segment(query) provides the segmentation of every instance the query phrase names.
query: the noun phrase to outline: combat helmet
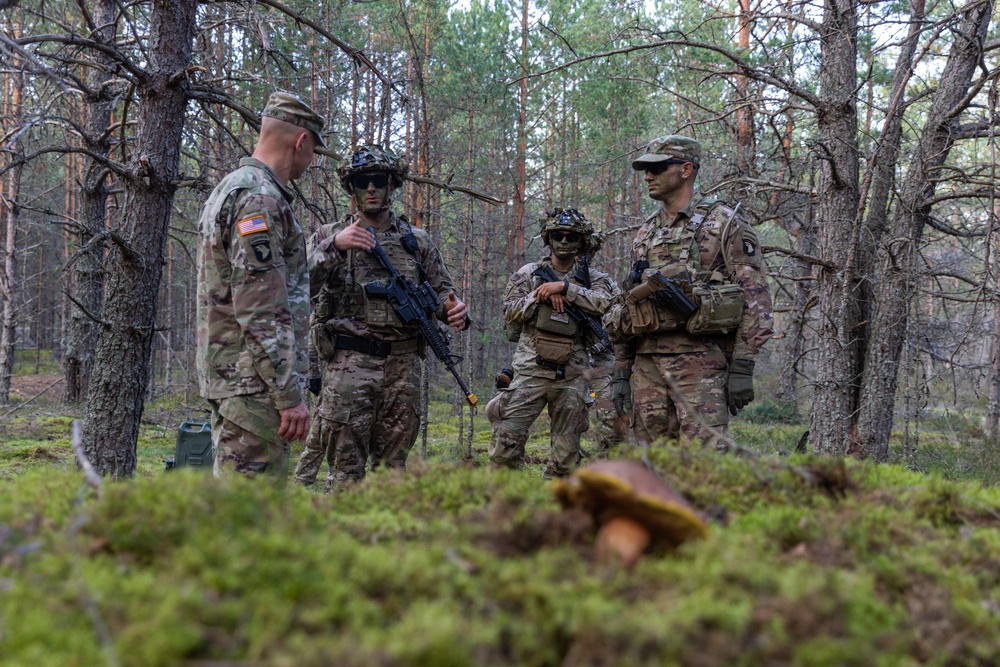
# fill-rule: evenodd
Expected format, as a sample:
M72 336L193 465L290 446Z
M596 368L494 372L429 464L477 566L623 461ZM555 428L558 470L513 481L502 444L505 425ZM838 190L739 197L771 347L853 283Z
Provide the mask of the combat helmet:
M337 169L338 176L342 187L351 194L350 178L355 174L370 171L383 171L392 174L395 187L400 187L409 171L409 166L406 161L401 159L390 149L377 144L370 144L356 147L353 153L342 160Z
M540 234L545 245L549 245L549 233L555 231L559 231L582 234L581 252L589 256L594 254L600 246L599 242L595 245L593 225L575 208L566 209L556 208L539 220Z

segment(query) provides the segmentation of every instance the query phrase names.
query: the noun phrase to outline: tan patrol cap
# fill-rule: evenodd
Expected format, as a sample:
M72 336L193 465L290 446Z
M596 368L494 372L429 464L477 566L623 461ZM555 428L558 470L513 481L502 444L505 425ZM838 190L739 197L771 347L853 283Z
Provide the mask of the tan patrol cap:
M634 170L644 170L646 165L672 160L679 160L692 163L696 166L700 166L700 156L701 152L700 143L695 139L681 135L667 135L655 139L648 144L644 154L631 163Z
M316 137L319 148L330 150L323 139L321 133L326 122L325 117L319 114L297 96L285 91L276 91L271 94L261 115L274 118L296 125L312 132Z

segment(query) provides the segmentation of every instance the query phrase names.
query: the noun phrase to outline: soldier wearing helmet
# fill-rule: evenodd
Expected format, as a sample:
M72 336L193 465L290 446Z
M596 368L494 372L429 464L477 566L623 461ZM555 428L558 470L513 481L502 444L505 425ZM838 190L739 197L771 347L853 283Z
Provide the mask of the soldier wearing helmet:
M730 411L733 415L755 398L752 380L756 356L772 334L773 316L764 263L755 233L734 207L698 195L694 186L700 166L701 146L695 139L680 135L669 135L650 141L644 154L632 162L633 169L644 172L649 196L661 204L636 232L632 251L633 267L623 292L603 319L611 336L618 341L613 379L620 397L634 396L633 425L636 438L645 445L659 438L685 437L716 442L712 430L726 434ZM689 294L697 309L690 315L649 293L654 273L673 280Z
M314 483L325 455L335 482L362 479L367 464L403 468L419 431L419 390L420 358L425 353L417 329L401 321L386 299L368 295L364 285L383 281L389 276L368 251L375 247L374 232L395 268L418 284L428 282L443 304L437 318L460 332L469 326L466 304L458 298L442 256L428 234L391 210L392 194L403 185L409 166L389 149L375 144L357 148L337 167L341 185L352 198L355 210L338 223L321 226L311 237L309 265L313 299L316 306L309 335L323 369L320 401L307 444L295 470L296 483L307 485Z
M547 477L566 477L580 462L580 437L588 428L588 408L592 401L588 382L592 369L587 332L575 323L566 311L570 304L590 315L601 316L618 289L607 275L586 266L581 257L594 251L595 242L592 224L577 209L556 209L540 220L540 231L544 244L551 249L549 256L523 266L508 279L503 300L503 310L509 336L518 343L514 356L512 381L489 402L486 411L493 428L488 457L493 465L517 468L523 467L528 430L547 404L551 422L551 442L549 463L543 474ZM546 280L536 274L540 267L550 268L559 280Z

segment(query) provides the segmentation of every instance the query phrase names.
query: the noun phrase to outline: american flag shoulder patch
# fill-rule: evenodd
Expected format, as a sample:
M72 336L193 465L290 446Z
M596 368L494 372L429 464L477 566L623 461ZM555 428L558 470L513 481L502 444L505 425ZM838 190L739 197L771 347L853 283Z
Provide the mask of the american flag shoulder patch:
M256 215L239 221L237 226L241 236L244 236L260 232L266 232L269 228L263 215Z

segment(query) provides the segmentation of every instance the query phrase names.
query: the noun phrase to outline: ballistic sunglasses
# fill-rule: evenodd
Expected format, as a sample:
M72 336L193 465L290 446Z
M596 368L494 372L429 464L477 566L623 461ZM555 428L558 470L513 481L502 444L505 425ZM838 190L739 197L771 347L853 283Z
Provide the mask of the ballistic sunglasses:
M687 160L670 159L662 162L648 164L644 166L643 171L654 176L658 175L666 171L671 166L677 164L686 164Z
M389 184L390 176L388 173L380 172L363 172L351 176L350 181L355 189L366 190L370 182L376 189L384 188Z

